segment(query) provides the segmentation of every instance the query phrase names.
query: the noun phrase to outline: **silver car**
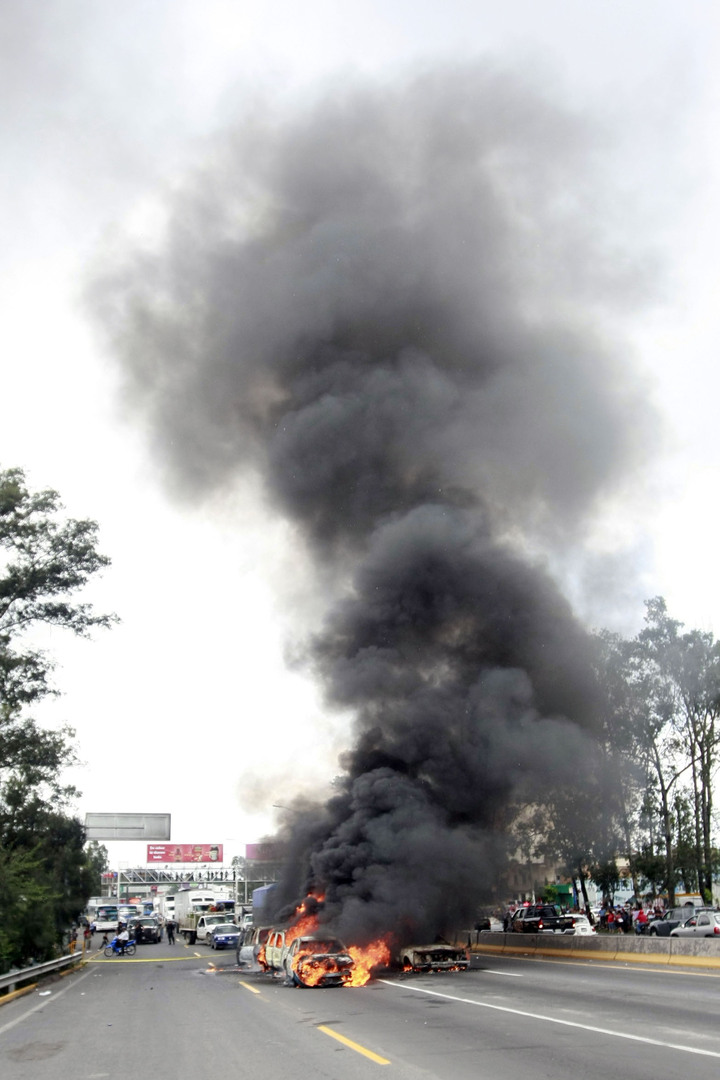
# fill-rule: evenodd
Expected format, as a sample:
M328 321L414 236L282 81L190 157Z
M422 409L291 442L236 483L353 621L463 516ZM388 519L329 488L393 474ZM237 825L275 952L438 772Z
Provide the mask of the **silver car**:
M701 911L685 921L682 925L675 928L669 933L671 937L720 937L720 912L714 911Z

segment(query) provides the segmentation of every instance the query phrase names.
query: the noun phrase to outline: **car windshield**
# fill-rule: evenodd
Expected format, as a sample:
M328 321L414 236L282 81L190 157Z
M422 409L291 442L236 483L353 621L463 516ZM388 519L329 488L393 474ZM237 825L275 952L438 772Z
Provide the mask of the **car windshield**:
M239 933L239 928L234 925L221 925L216 928L214 932L217 935Z
M316 953L341 953L346 951L339 941L329 939L327 940L309 940L301 941L299 947L299 951L304 952L306 951Z

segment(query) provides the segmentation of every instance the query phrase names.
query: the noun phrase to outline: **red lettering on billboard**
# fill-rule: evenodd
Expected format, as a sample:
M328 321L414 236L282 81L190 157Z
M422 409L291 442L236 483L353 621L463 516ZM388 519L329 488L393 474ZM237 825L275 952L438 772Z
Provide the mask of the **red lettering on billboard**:
M147 863L223 863L223 844L147 844Z

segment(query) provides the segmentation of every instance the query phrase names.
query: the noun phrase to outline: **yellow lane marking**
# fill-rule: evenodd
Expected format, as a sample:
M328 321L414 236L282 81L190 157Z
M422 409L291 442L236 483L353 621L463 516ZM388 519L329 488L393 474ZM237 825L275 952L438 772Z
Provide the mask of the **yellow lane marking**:
M181 956L175 957L166 957L134 958L126 956L124 957L117 957L111 958L102 957L92 958L86 961L86 963L114 963L121 962L130 964L143 963L161 963L182 961L186 961L188 957Z
M255 994L261 994L261 991L256 988L257 987L252 986L241 980L240 980L238 984L246 989Z
M324 1025L319 1025L318 1030L330 1036L348 1047L378 1064L383 1065L390 1065L390 1061L374 1053L374 1052L347 1038L331 1028Z

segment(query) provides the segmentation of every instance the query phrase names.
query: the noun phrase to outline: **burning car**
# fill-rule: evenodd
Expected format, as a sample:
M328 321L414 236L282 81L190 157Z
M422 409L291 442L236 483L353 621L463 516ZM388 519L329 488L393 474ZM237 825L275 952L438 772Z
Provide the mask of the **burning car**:
M399 960L403 970L415 972L459 971L467 970L470 964L469 956L466 949L442 942L429 945L416 945L404 947L399 954Z
M269 927L256 927L247 932L241 944L239 938L236 948L236 957L238 966L254 971L267 971L267 964L265 958L265 946L273 928Z
M327 937L299 936L294 939L284 952L283 965L287 985L305 987L346 985L352 981L354 961L346 947L338 939Z

